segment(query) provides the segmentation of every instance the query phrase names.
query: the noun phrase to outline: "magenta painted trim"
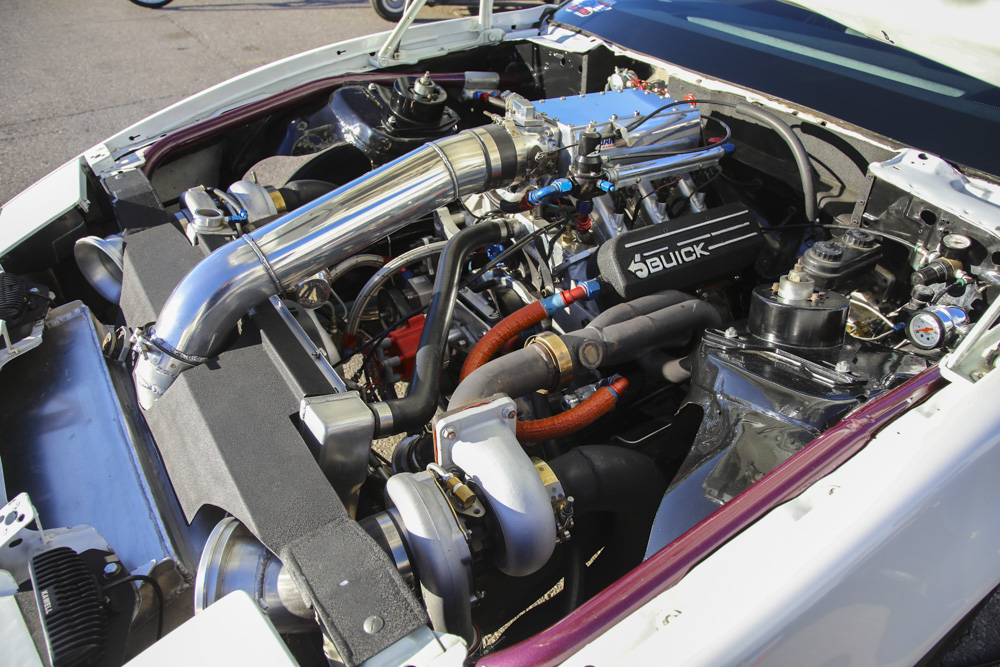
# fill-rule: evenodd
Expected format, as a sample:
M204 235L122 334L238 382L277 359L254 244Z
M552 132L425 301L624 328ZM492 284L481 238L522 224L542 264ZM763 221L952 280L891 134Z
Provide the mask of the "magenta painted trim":
M236 128L250 123L273 113L292 107L318 95L327 94L346 83L363 82L388 83L401 76L422 74L424 70L415 73L401 72L375 72L364 74L350 74L318 80L283 91L268 98L247 104L173 133L159 140L147 150L142 170L149 179L166 158L179 151L184 150ZM434 81L445 87L462 87L465 83L465 72L445 72L432 74ZM510 85L516 78L512 76L500 74L500 85Z
M795 497L817 481L832 472L864 447L880 429L922 400L926 399L946 384L936 365L855 411L766 476L569 615L548 629L510 648L484 657L477 662L477 667L501 667L555 665L565 660L658 595L676 584L695 566L737 534L775 507Z

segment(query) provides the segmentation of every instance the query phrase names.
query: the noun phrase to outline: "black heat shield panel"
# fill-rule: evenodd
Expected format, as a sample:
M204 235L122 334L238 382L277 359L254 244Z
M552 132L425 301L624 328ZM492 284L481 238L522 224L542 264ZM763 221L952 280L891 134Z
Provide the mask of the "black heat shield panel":
M121 230L128 230L148 228L170 222L171 216L166 213L151 184L142 171L138 169L121 172L102 180L103 184L110 197L113 209Z
M357 522L345 516L297 539L278 554L299 589L314 601L314 609L346 665L359 664L393 642L401 639L419 626L427 623L426 613L400 577L387 575L396 573L395 564ZM364 632L364 620L373 616L383 619L384 625L375 635Z
M743 204L728 204L702 213L687 215L662 223L627 232L604 243L596 254L596 266L603 287L614 292L622 299L629 300L665 289L688 289L732 272L754 262L761 241L759 225L754 214Z
M426 616L386 555L372 556L378 547L366 534L362 537L292 422L302 398L284 378L261 342L260 330L248 323L235 343L214 360L183 373L145 415L182 509L190 522L204 505L217 506L239 519L274 553L293 559L287 565L303 593L310 596L321 620L344 657L360 663L427 622ZM173 227L165 226L130 235L126 250L126 288L142 294L123 295L122 306L132 327L154 317L169 293L200 255ZM340 581L365 582L368 590L379 593L366 604L355 604L355 598L334 595ZM359 637L357 631L376 605L386 625L382 632Z

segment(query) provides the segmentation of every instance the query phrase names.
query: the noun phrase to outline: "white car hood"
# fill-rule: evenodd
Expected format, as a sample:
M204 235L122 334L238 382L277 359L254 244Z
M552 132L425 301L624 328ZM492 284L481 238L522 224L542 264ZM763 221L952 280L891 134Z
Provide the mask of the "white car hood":
M1000 44L996 37L996 28L1000 19L1000 0L858 0L798 0L789 3L825 16L872 38L887 42L987 82L1000 87Z

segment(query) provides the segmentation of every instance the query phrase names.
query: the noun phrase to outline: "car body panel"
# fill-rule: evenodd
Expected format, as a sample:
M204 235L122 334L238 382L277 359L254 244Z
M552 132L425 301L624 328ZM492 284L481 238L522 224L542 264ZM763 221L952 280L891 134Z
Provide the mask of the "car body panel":
M996 85L1000 85L1000 50L997 46L993 28L1000 17L1000 4L995 2L957 3L944 0L921 0L919 7L904 0L874 3L857 0L799 0L791 3L835 20L876 40L881 40L934 60Z
M888 425L858 454L795 498L779 506L694 568L681 582L565 662L569 664L650 664L693 665L754 664L839 664L914 665L1000 582L1000 532L991 519L999 509L992 478L1000 459L1000 414L982 410L971 397L999 389L995 372L975 386L950 384Z

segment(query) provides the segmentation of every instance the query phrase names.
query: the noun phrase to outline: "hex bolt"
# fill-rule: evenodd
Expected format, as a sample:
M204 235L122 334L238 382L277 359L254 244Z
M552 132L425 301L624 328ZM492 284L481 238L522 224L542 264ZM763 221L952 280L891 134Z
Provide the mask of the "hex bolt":
M835 371L842 373L847 373L851 371L851 365L846 361L839 361L835 366Z
M374 615L365 619L363 626L364 632L371 635L378 634L384 626L384 621L380 616Z
M502 411L502 416L504 419L511 420L516 419L517 415L517 410L512 406L505 406Z
M105 565L103 569L103 573L105 578L111 578L117 575L122 569L120 564L116 562L110 562Z
M737 338L738 334L737 330L733 327L730 327L725 330L724 334L727 339L733 339Z
M441 432L442 437L448 440L455 440L458 435L457 430L451 426L447 426Z

